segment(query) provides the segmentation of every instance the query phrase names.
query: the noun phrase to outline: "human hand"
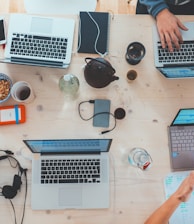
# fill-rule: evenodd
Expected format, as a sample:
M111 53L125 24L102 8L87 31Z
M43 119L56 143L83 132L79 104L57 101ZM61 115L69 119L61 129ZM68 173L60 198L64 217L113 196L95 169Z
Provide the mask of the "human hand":
M163 48L166 48L166 44L167 45L170 52L174 51L173 50L173 43L177 49L180 49L180 43L184 42L183 41L180 29L185 30L185 31L188 30L178 18L174 15L167 9L165 9L158 13L158 14L156 17L156 21L159 34L161 42Z
M178 199L179 200L182 202L184 202L188 200L191 194L194 189L194 171L192 171L186 179L185 177L185 179L181 184L174 194Z

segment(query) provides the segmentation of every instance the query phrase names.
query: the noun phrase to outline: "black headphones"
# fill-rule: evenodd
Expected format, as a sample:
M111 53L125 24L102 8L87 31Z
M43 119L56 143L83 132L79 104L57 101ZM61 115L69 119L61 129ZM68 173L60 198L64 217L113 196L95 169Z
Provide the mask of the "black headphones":
M25 194L23 212L21 222L21 224L23 223L24 216L25 212L26 199L27 193L27 169L22 168L22 167L17 159L13 156L14 154L12 151L8 150L1 150L0 148L0 151L6 153L4 154L6 155L0 156L0 160L8 159L9 162L12 168L18 168L18 174L15 174L14 176L12 185L6 185L2 187L0 187L1 191L0 194L6 198L7 199L9 199L13 209L15 218L15 223L17 224L15 210L14 206L11 200L12 199L16 196L18 191L20 190L22 183L22 176L24 173L25 177L26 187ZM13 162L15 163L17 164L13 164Z
M13 199L17 194L18 190L20 190L22 183L21 179L23 172L24 174L27 170L21 167L21 166L18 160L14 157L13 156L13 152L12 152L9 150L0 150L6 153L6 155L0 156L0 160L8 159L11 166L11 167L15 168L18 167L18 174L15 174L14 176L12 185L6 185L2 187L0 187L2 190L2 196L3 196L7 199ZM16 163L16 165L13 165L11 160L15 161Z

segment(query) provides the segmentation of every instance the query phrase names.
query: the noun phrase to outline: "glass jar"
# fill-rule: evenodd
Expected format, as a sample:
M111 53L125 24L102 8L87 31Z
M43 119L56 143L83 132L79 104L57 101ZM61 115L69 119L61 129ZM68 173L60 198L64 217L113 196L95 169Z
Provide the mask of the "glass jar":
M129 163L133 166L137 167L143 170L145 170L149 167L150 167L152 163L152 159L151 157L145 149L139 148L134 148L129 152L128 159Z
M59 80L59 86L60 90L64 93L64 95L72 98L72 99L76 97L79 89L79 81L77 77L75 75L71 74L66 74L62 76Z

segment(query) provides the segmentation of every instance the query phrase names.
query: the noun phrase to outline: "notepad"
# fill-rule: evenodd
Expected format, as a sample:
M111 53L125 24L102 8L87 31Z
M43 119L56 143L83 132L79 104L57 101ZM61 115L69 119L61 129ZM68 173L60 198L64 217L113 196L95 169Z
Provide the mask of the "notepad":
M79 30L78 39L78 51L79 53L104 54L109 51L108 50L108 46L109 26L109 13L105 12L80 12Z
M178 223L185 224L193 224L194 216L193 207L194 209L194 192L192 192L190 199L186 202L182 202L176 210L171 217L169 221L169 224L180 224ZM180 172L174 172L169 174L165 177L164 184L166 199L170 197L176 190L182 182L189 174L191 172L187 171L184 171Z

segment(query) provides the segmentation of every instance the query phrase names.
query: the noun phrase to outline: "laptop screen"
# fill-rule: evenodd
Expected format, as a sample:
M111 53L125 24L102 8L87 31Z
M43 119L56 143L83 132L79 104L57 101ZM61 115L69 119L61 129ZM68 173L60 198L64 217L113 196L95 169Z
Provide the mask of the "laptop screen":
M174 120L173 119L172 125L190 125L192 124L193 126L194 122L194 109L180 109Z
M112 141L112 139L57 139L53 140L23 140L24 142L29 148L33 153L93 153L104 152L108 152Z
M158 68L159 71L167 78L181 78L194 77L194 66L188 67L181 67L183 66L179 67L180 66L176 67L168 67Z

